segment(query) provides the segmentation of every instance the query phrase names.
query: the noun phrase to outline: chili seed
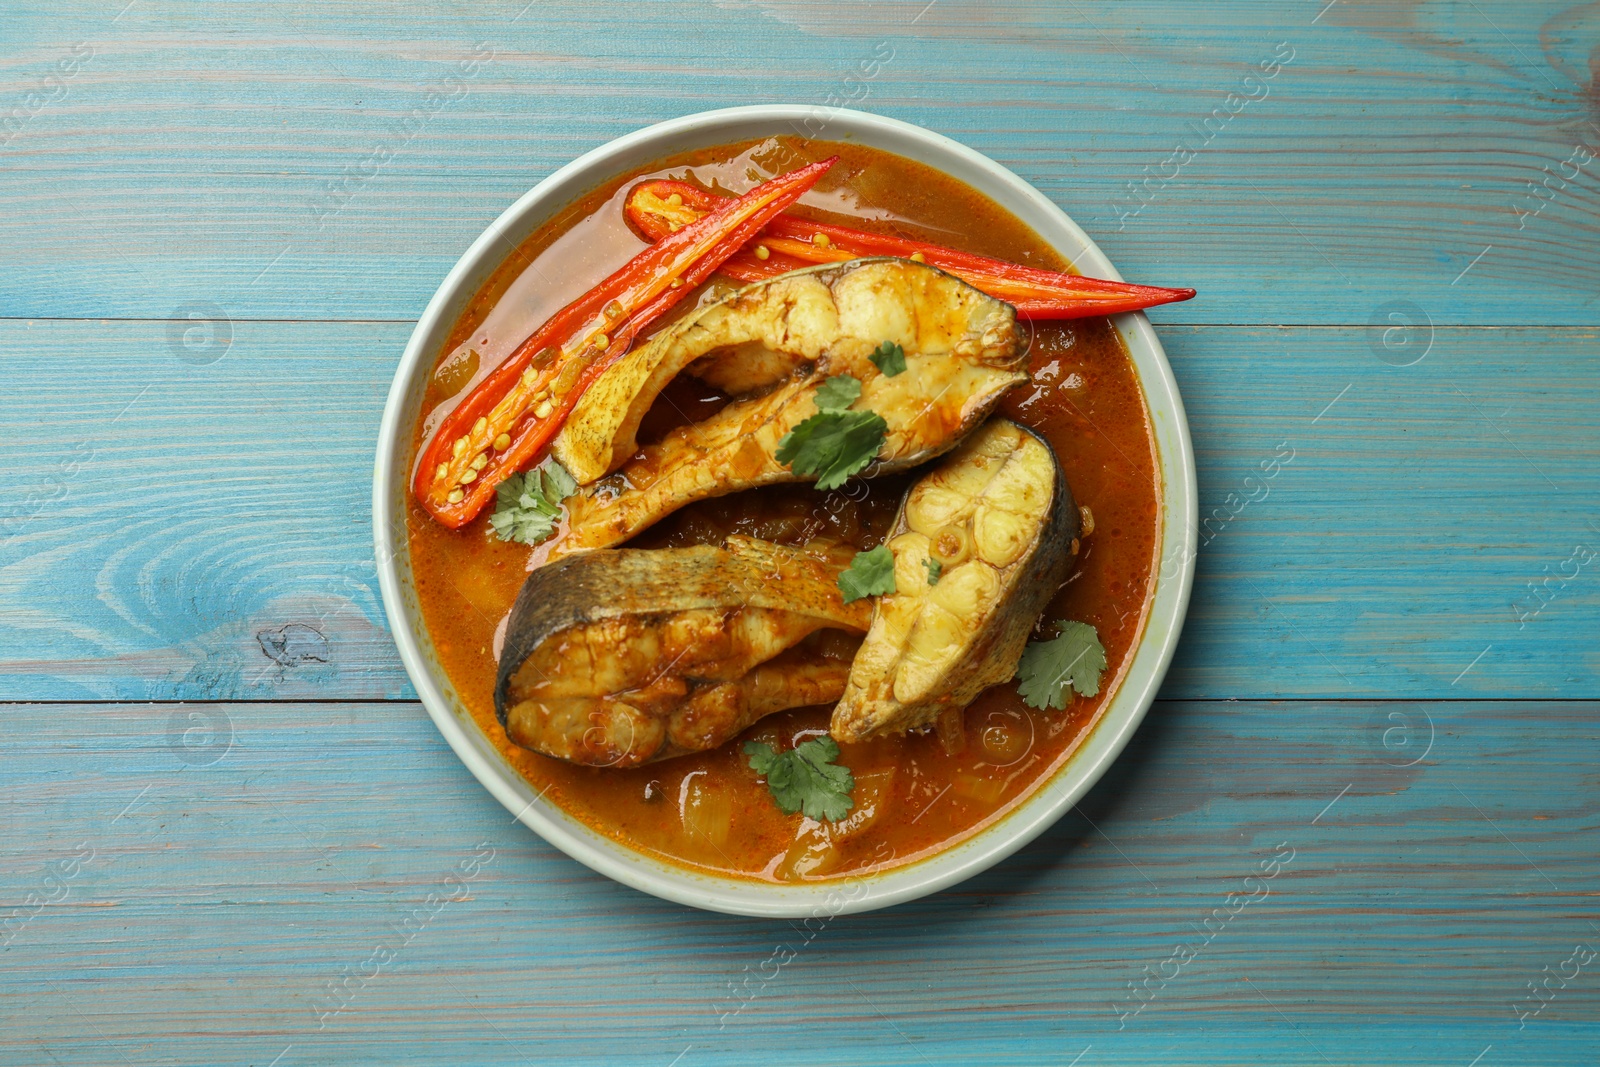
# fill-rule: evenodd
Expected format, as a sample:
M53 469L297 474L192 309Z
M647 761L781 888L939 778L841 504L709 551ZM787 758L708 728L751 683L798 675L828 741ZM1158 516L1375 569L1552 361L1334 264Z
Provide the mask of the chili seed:
M912 261L920 263L925 263L926 259L923 253L919 251L914 253L909 257Z
M479 417L474 424L472 433L475 435L481 434L488 426L486 417Z
M458 488L452 490L447 496L447 502L453 504L461 502L464 497L464 491Z
M770 257L770 250L764 245L758 245L755 251L757 258L764 261Z
M484 453L479 453L473 460L471 464L472 470L480 471L488 464L488 456Z
M493 442L493 447L497 450L503 451L508 448L511 440L509 434L505 433L501 433Z
M540 419L548 417L553 409L553 403L548 398L539 403L535 411L535 416Z
M460 475L459 482L463 485L468 484L475 480L478 476L477 470L469 468Z
M826 233L815 233L812 239L813 243L820 247L826 247L830 245L830 239Z
M683 204L682 194L674 192L668 196L666 201L670 206L677 207Z
M457 439L452 446L453 455L458 458L465 452L467 441L464 436Z
M436 480L441 480L445 478L448 472L448 465L445 463L440 463L436 469Z

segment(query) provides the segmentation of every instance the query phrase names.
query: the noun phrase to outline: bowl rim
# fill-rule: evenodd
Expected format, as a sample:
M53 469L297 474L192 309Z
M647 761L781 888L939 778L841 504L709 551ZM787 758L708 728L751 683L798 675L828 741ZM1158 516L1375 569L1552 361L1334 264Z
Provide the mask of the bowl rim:
M1177 384L1155 332L1142 312L1111 319L1132 358L1155 434L1161 498L1156 587L1124 673L1089 733L1062 764L1001 818L954 846L887 871L785 885L711 875L641 853L591 828L533 790L488 741L425 648L426 635L414 597L405 522L411 431L434 356L469 298L502 260L505 242L514 247L556 210L621 172L688 148L793 132L826 139L858 141L928 163L973 186L1019 217L1084 273L1118 280L1122 277L1085 232L1055 203L1006 167L953 139L901 120L843 108L782 104L737 107L694 113L647 126L590 150L549 175L516 200L472 243L443 279L414 328L387 394L374 465L373 518L376 569L389 628L418 697L447 743L475 778L523 824L571 858L627 886L688 906L731 914L773 918L829 917L891 906L940 891L987 869L1026 845L1073 807L1119 755L1151 706L1176 650L1192 587L1196 556L1198 494L1192 442Z

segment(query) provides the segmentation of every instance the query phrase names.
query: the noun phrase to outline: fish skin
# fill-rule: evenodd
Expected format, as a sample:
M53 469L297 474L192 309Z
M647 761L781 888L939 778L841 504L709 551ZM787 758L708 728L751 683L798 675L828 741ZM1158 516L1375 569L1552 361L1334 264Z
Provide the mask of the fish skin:
M654 550L625 549L587 553L535 571L527 578L510 615L495 693L496 712L514 743L553 757L587 765L626 767L720 746L762 716L792 707L834 702L843 691L850 667L845 661L783 655L808 635L825 627L864 634L872 613L866 601L844 604L836 579L853 554L837 545L792 548L735 535L723 545Z

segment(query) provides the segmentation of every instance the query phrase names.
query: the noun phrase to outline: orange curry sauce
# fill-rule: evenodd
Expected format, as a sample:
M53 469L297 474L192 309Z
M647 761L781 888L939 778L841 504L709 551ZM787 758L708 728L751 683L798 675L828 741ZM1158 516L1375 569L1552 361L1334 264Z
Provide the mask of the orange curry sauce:
M1039 635L1051 636L1053 619L1076 619L1096 626L1110 663L1097 698L1072 698L1065 711L1036 711L1023 704L1012 683L991 688L966 709L961 739L922 734L842 746L840 760L856 775L855 809L846 823L824 830L800 815L783 815L742 754L743 741L764 740L781 749L826 732L830 707L802 709L771 716L716 750L625 770L572 766L514 746L496 719L492 696L504 620L525 577L532 549L493 538L485 515L456 532L435 523L413 500L408 517L411 555L422 612L443 667L480 727L528 781L574 817L630 847L692 868L759 880L828 878L909 863L949 847L1002 817L1066 760L1088 733L1125 670L1152 592L1158 515L1158 477L1152 432L1130 359L1106 319L1032 325L1031 381L1012 391L1002 413L1040 431L1055 448L1077 501L1092 510L1094 524L1072 576L1042 616ZM602 187L558 214L514 252L468 306L436 368L415 434L417 450L454 402L557 308L592 286L644 246L622 220L622 199L642 177L674 177L722 192L741 192L763 179L833 153L842 159L797 210L813 218L915 238L1027 264L1063 270L1067 266L1029 228L970 187L921 164L864 146L785 138L723 146L674 157ZM807 486L775 486L690 505L632 542L649 548L715 542L732 530L791 544L831 535L865 548L878 544L911 477L901 475L821 493ZM645 423L644 442L689 418L704 418L726 400L682 378L671 386ZM734 287L715 278L698 297L701 304Z

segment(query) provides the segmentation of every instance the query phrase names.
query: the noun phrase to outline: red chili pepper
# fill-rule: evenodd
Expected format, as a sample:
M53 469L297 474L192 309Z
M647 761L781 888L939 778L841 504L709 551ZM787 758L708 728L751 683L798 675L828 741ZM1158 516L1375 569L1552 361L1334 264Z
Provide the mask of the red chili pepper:
M502 481L534 462L558 431L590 382L627 350L636 335L701 283L784 209L791 205L836 162L833 156L771 180L737 198L720 198L707 212L658 240L605 280L555 314L479 384L443 421L419 460L413 483L414 496L438 521L457 529L481 513Z
M888 256L917 259L951 273L984 292L1014 304L1020 317L1037 320L1062 319L1115 314L1193 298L1196 290L1155 287L1103 280L1039 269L894 236L869 233L780 214L754 240L722 264L722 272L742 281L759 281L805 266L872 256ZM634 227L650 241L664 240L727 200L683 182L657 179L641 183L629 194L625 214Z

